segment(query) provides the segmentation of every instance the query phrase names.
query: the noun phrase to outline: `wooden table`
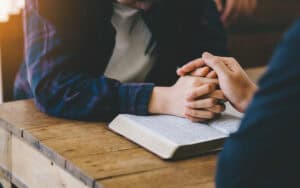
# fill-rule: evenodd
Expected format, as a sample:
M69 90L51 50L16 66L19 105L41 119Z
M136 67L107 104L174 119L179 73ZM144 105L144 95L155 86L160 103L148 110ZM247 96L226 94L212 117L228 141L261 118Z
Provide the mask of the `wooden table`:
M140 147L109 131L106 123L81 122L50 117L38 111L31 100L0 104L0 176L20 187L41 188L96 188L100 187L115 188L125 188L129 187L146 188L157 188L161 187L166 188L194 188L210 188L214 187L214 178L217 154L210 154L190 159L177 161L164 161ZM256 69L255 78L264 69Z

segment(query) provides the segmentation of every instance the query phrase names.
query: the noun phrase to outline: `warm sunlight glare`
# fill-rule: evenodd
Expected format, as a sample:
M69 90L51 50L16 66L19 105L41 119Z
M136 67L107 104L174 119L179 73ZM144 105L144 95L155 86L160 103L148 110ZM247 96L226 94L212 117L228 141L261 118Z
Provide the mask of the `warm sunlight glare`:
M25 4L25 0L0 0L0 22L4 22L8 21L10 13L11 14L18 14L20 10L21 9L23 8Z

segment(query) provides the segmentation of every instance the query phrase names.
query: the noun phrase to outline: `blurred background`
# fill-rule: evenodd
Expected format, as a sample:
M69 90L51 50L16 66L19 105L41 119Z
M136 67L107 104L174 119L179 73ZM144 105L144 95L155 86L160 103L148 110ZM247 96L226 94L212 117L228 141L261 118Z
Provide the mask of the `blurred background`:
M280 39L282 34L292 23L296 18L300 17L300 0L258 0L258 5L257 9L252 17L240 18L236 23L231 25L228 29L229 35L229 47L231 51L231 55L235 57L239 60L243 67L255 67L265 65L268 61L273 50ZM6 78L2 81L3 87L3 97L4 101L10 101L12 98L12 87L15 75L21 62L23 61L23 37L21 12L17 11L24 5L24 0L0 0L0 42L2 71L2 78ZM7 14L13 14L8 18Z

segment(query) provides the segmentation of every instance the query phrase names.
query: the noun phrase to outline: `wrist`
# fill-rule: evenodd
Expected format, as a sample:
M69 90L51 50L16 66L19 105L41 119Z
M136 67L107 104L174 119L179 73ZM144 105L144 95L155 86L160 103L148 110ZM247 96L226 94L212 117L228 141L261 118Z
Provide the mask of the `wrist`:
M247 109L252 100L255 93L258 89L258 88L254 83L250 83L252 84L247 88L249 88L246 93L245 97L241 102L239 106L239 111L241 112L245 112Z
M169 109L170 87L154 87L150 100L148 110L150 114L169 114L168 112L170 108Z

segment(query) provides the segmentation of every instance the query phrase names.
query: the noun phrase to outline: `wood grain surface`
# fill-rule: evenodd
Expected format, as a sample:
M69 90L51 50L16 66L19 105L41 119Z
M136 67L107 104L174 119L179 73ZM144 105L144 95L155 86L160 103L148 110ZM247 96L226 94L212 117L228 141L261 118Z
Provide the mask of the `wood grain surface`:
M107 123L95 122L85 122L62 119L47 116L37 110L32 100L17 101L0 105L0 169L6 173L11 175L8 180L22 187L57 187L85 187L94 188L103 186L109 188L129 187L148 188L152 187L177 188L187 187L190 188L195 187L214 188L214 177L217 158L217 154L213 153L189 159L177 161L164 161L133 143L109 131L107 127ZM264 68L250 69L248 73L253 80L257 80L264 71Z

